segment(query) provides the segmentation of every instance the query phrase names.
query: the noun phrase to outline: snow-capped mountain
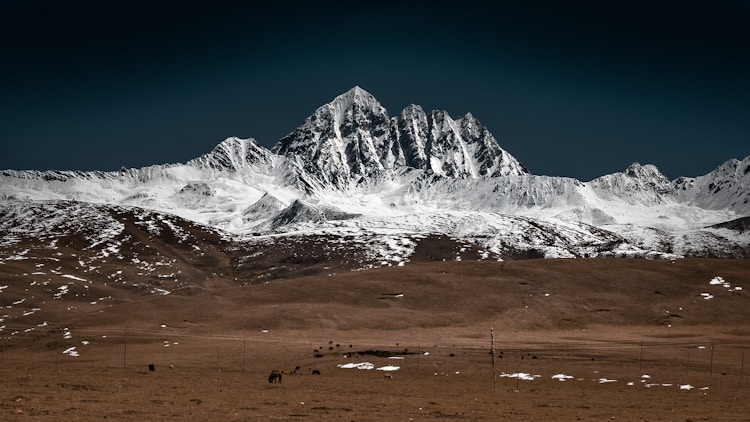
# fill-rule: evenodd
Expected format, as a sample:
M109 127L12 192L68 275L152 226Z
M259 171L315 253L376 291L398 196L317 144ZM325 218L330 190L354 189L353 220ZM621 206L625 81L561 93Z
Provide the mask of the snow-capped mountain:
M750 237L742 224L725 224L750 215L750 157L728 161L707 175L670 181L654 166L635 163L625 170L585 182L570 178L533 175L497 142L493 134L469 113L455 120L444 111L425 112L419 105L410 105L394 117L367 91L356 87L325 104L269 150L252 139L228 138L209 152L186 163L104 172L4 170L0 174L0 201L13 209L37 201L74 201L113 206L136 207L173 215L247 239L311 234L343 239L366 248L381 245L375 262L393 262L394 250L407 257L423 236L446 236L478 247L493 256L664 256L750 256Z
M391 118L383 106L369 93L356 87L319 108L294 131L279 141L271 151L289 159L305 174L315 179L317 186L343 189L353 187L369 178L385 175L392 176L405 169L414 169L452 178L476 178L482 176L498 176L528 174L527 170L512 156L500 148L493 135L470 114L454 121L445 111L434 111L428 115L417 105L408 106L399 116Z

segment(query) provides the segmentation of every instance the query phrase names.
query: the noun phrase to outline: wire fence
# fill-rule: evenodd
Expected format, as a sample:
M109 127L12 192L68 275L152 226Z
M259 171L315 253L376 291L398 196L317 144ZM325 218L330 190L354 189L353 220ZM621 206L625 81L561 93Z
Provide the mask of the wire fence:
M489 335L486 344L471 344L415 343L411 340L396 342L386 346L355 340L349 342L319 341L275 334L250 335L192 334L155 330L66 328L58 332L30 333L0 337L0 360L5 364L36 364L76 365L109 368L160 368L178 366L221 372L264 372L274 366L286 371L311 371L322 367L335 368L342 364L373 361L384 366L398 367L400 374L416 379L456 368L455 372L492 374L493 388L497 377L523 379L522 374L533 377L535 371L544 366L547 372L584 371L603 374L628 372L635 378L648 374L661 374L676 377L701 376L721 376L746 378L745 357L748 344L735 342L604 341L600 342L568 341L537 342L533 343L505 341L496 333L491 345Z

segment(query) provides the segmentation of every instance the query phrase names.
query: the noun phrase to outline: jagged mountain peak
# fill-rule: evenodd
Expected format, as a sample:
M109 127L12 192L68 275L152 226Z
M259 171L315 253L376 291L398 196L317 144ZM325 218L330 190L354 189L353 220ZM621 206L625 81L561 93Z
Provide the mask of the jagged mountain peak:
M359 103L362 104L380 104L373 95L367 91L358 86L354 86L354 87L342 94L336 97L332 102L334 103L339 102L343 102L347 104Z
M336 97L331 102L320 107L296 129L277 143L272 149L274 153L284 155L297 162L299 167L305 174L300 177L317 179L322 186L345 188L365 176L369 176L384 170L383 158L386 148L387 138L390 131L390 119L384 107L368 92L358 87L355 87L345 93Z
M188 162L187 164L193 166L211 168L217 170L237 171L252 165L265 164L272 162L272 153L252 138L245 139L234 137L229 137L220 143L210 152Z
M658 170L656 166L650 164L642 165L635 161L622 172L618 172L602 176L589 182L589 184L600 196L611 199L616 198L630 203L651 204L665 203L673 194L673 189L670 180Z
M669 179L653 164L648 164L642 165L637 162L633 162L624 172L624 174L632 178L648 182L652 182L660 184L669 183Z
M461 119L469 121L476 121L476 119L471 112L468 112L464 114Z
M318 180L317 185L339 188L351 187L366 178L400 167L419 169L439 176L469 178L489 176L529 174L525 168L499 146L492 135L470 112L455 121L445 110L434 110L428 114L418 105L410 104L396 117L390 118L385 108L368 92L357 86L320 107L293 132L282 139L273 147L273 152L289 157L297 162L304 180Z
M422 105L414 104L410 104L407 106L401 111L400 116L403 118L416 115L419 116L425 115L426 117L426 113L424 110L421 106Z
M373 95L356 85L355 87L344 93L336 97L330 102L318 108L310 118L318 118L330 115L334 120L334 124L339 125L346 125L348 120L361 120L363 116L367 119L369 114L380 115L387 114L385 109Z
M725 175L737 179L748 177L750 178L749 173L750 175L750 155L742 160L734 159L734 158L726 161L717 167L712 173Z
M420 105L410 104L396 117L390 118L385 108L368 92L358 86L334 98L331 102L320 107L293 132L277 143L272 152L286 156L297 162L304 180L318 180L317 185L339 188L355 186L364 179L401 167L419 169L443 177L473 178L489 176L529 174L527 170L509 154L500 148L494 136L469 113L455 120L444 110L434 110L427 114Z
M318 110L324 110L327 108L331 108L337 112L340 119L338 123L344 125L348 123L352 120L371 120L371 116L380 116L385 115L387 118L387 111L374 96L360 87L356 86L345 93L338 96L331 102L319 108Z

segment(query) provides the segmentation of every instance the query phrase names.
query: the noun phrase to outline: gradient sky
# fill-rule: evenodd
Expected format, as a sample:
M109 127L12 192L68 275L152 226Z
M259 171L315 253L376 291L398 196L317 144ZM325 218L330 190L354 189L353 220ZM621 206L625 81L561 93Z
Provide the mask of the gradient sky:
M372 93L393 116L413 102L426 110L443 109L456 118L469 111L493 133L502 146L535 174L575 177L584 181L626 168L632 162L656 164L668 177L704 175L726 160L750 155L750 4L746 1L665 2L653 1L600 1L574 2L527 0L488 5L470 0L447 3L369 2L289 2L270 5L250 5L245 2L168 2L148 1L76 2L13 0L0 2L1 57L0 62L0 169L58 169L107 170L186 161L208 151L228 136L251 137L268 147L290 132L321 105L356 85Z

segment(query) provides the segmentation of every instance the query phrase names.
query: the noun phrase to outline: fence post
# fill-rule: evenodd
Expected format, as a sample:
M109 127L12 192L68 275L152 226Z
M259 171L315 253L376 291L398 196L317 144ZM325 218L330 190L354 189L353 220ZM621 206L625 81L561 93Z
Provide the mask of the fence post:
M519 358L520 358L517 362L516 367L517 365L516 376L516 387L515 391L517 392L521 390L519 389L520 375L520 360L524 359L523 358L523 353L520 349L519 351Z
M127 330L125 330L124 335L124 341L123 360L123 368L126 368L127 356L128 337L128 333Z
M640 347L640 368L639 366L640 375L643 375L643 340L641 340Z
M741 354L741 369L740 376L741 374L741 379L744 379L744 349Z
M421 344L418 344L417 355L417 368L416 377L417 381L419 380L420 366Z
M490 331L491 343L491 350L490 355L491 353L492 367L493 389L494 391L496 388L496 378L495 357L494 336L494 327L491 327Z
M510 368L509 370L510 363L510 359L507 359L505 360L506 364L506 369L504 378L505 380L504 385L507 386L508 381L508 377L510 373Z

